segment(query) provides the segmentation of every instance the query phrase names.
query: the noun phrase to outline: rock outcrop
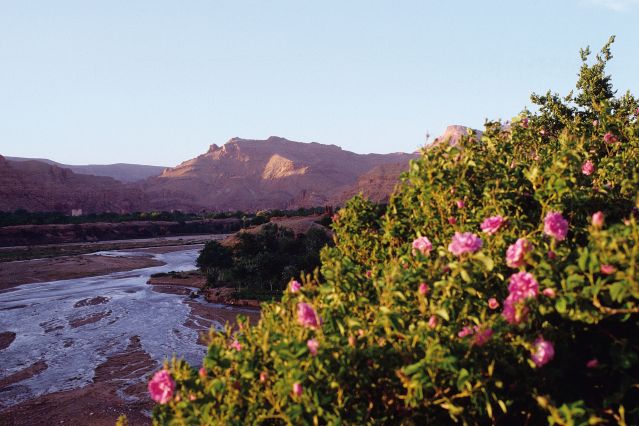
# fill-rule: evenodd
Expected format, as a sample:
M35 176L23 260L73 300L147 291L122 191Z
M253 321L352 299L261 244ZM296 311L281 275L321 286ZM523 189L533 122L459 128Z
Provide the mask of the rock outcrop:
M167 169L158 177L149 179L142 185L151 203L156 209L207 210L214 211L237 210L251 211L276 208L287 209L325 205L356 183L359 177L380 165L395 164L405 164L417 154L358 154L344 150L334 145L324 145L317 143L300 143L277 137L271 137L266 140L250 140L233 138L221 147L213 144L207 152L174 168Z
M432 146L441 143L447 143L451 145L457 145L463 136L469 135L469 132L473 133L477 138L481 138L482 134L481 131L464 126L460 125L451 125L446 128L444 133L433 141Z

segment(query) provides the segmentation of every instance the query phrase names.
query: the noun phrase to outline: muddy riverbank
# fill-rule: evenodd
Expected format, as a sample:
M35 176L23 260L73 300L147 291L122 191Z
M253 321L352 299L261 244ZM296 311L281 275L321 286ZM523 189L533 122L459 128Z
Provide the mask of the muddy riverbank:
M233 322L237 314L243 314L257 322L259 310L208 303L201 297L193 299L183 295L159 292L146 282L153 273L193 269L198 250L191 247L176 251L164 248L100 253L99 256L116 258L127 257L154 261L160 265L130 271L114 272L105 275L20 285L0 294L0 331L4 348L0 350L0 424L87 424L92 425L113 424L120 414L126 414L132 424L150 424L149 414L152 404L145 389L149 375L160 367L164 360L178 354L197 368L206 352L204 336L210 327L221 328L226 321ZM59 263L61 269L74 264Z

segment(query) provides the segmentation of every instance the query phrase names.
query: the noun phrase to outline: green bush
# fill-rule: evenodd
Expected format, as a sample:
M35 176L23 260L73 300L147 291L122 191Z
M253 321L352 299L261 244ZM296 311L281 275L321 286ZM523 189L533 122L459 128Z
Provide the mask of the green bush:
M286 292L281 302L263 305L261 322L251 328L242 321L238 332L211 333L212 342L199 372L180 360L167 363L176 390L153 410L156 424L438 424L454 422L474 424L554 424L639 423L639 228L636 217L639 182L639 130L637 102L629 93L616 99L604 66L610 58L609 43L591 66L585 51L576 94L563 98L550 93L532 98L540 106L539 113L524 112L507 127L489 121L481 138L471 134L455 147L442 144L424 150L422 159L414 162L384 211L359 197L352 199L334 222L336 246L322 250L321 278L306 276L300 290Z
M291 279L300 275L300 271L312 271L320 265L319 251L332 241L324 229L312 228L305 234L294 235L291 230L269 222L257 232L241 232L237 234L238 242L232 249L213 241L207 243L197 259L197 266L206 274L208 284L214 287L224 285L236 287L238 293L249 298L270 299L280 296L284 288Z
M222 277L224 270L231 267L233 264L232 251L227 247L223 246L218 242L213 240L207 242L196 260L196 265L207 278L207 284L212 287L216 287Z

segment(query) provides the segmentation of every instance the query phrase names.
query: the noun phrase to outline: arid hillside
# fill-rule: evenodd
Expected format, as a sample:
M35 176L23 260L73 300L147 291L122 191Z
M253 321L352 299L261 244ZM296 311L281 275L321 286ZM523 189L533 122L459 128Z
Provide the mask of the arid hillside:
M110 177L121 182L128 183L141 181L149 177L160 175L166 167L158 166L122 163L99 165L92 164L86 165L71 165L59 163L48 159L34 159L19 157L10 157L8 156L4 158L10 162L37 161L63 168L69 169L77 174L100 176Z
M145 195L140 189L122 183L108 177L77 174L70 170L51 165L38 161L8 161L0 155L0 211L12 211L18 209L24 209L30 211L54 211L70 213L75 209L82 209L83 213L95 213L108 211L119 212L124 212L145 210L148 206Z
M174 168L166 169L159 177L150 178L142 185L152 205L159 209L175 208L185 210L226 210L230 209L253 210L272 208L291 208L319 206L332 202L336 196L355 184L360 176L381 165L388 164L407 164L416 154L397 153L389 154L358 154L346 151L334 145L294 142L280 137L271 137L266 140L250 140L234 138L222 146L212 145L207 152Z

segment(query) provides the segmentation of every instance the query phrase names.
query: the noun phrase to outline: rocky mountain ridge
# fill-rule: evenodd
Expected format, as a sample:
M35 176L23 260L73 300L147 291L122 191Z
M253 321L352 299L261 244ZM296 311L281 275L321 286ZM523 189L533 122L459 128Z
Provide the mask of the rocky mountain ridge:
M101 165L94 164L84 165L71 165L59 163L48 159L16 157L10 157L8 156L4 158L11 162L36 161L71 170L77 174L100 176L110 177L121 182L130 183L140 181L150 177L160 175L166 167L160 166L121 163Z
M278 209L290 209L328 205L341 205L359 192L376 202L385 202L398 182L400 174L407 169L410 160L418 157L419 153L359 154L344 150L336 145L297 142L273 136L265 140L233 138L220 147L213 143L205 153L171 168L164 168L159 174L135 183L124 183L109 177L80 174L70 169L34 160L9 161L0 155L0 211L23 209L31 211L55 211L68 213L81 209L84 214L110 211L122 213L136 211L165 210L180 210L185 212ZM442 137L436 139L434 143L456 143L468 130L462 126L450 126Z
M152 204L162 209L179 204L181 209L192 210L198 209L217 210L237 209L251 211L260 209L309 207L327 204L336 196L354 184L361 175L382 164L407 163L418 154L397 153L393 154L357 154L333 145L297 142L278 137L271 137L265 140L231 139L222 146L212 145L207 152L174 168L168 168L160 176L146 180L143 186Z
M76 174L70 170L37 161L22 161L18 162L8 161L0 155L0 211L11 211L19 209L24 209L30 211L54 211L70 213L74 210L81 210L85 213L95 213L107 211L141 211L148 205L144 193L136 187L119 182L109 177Z

